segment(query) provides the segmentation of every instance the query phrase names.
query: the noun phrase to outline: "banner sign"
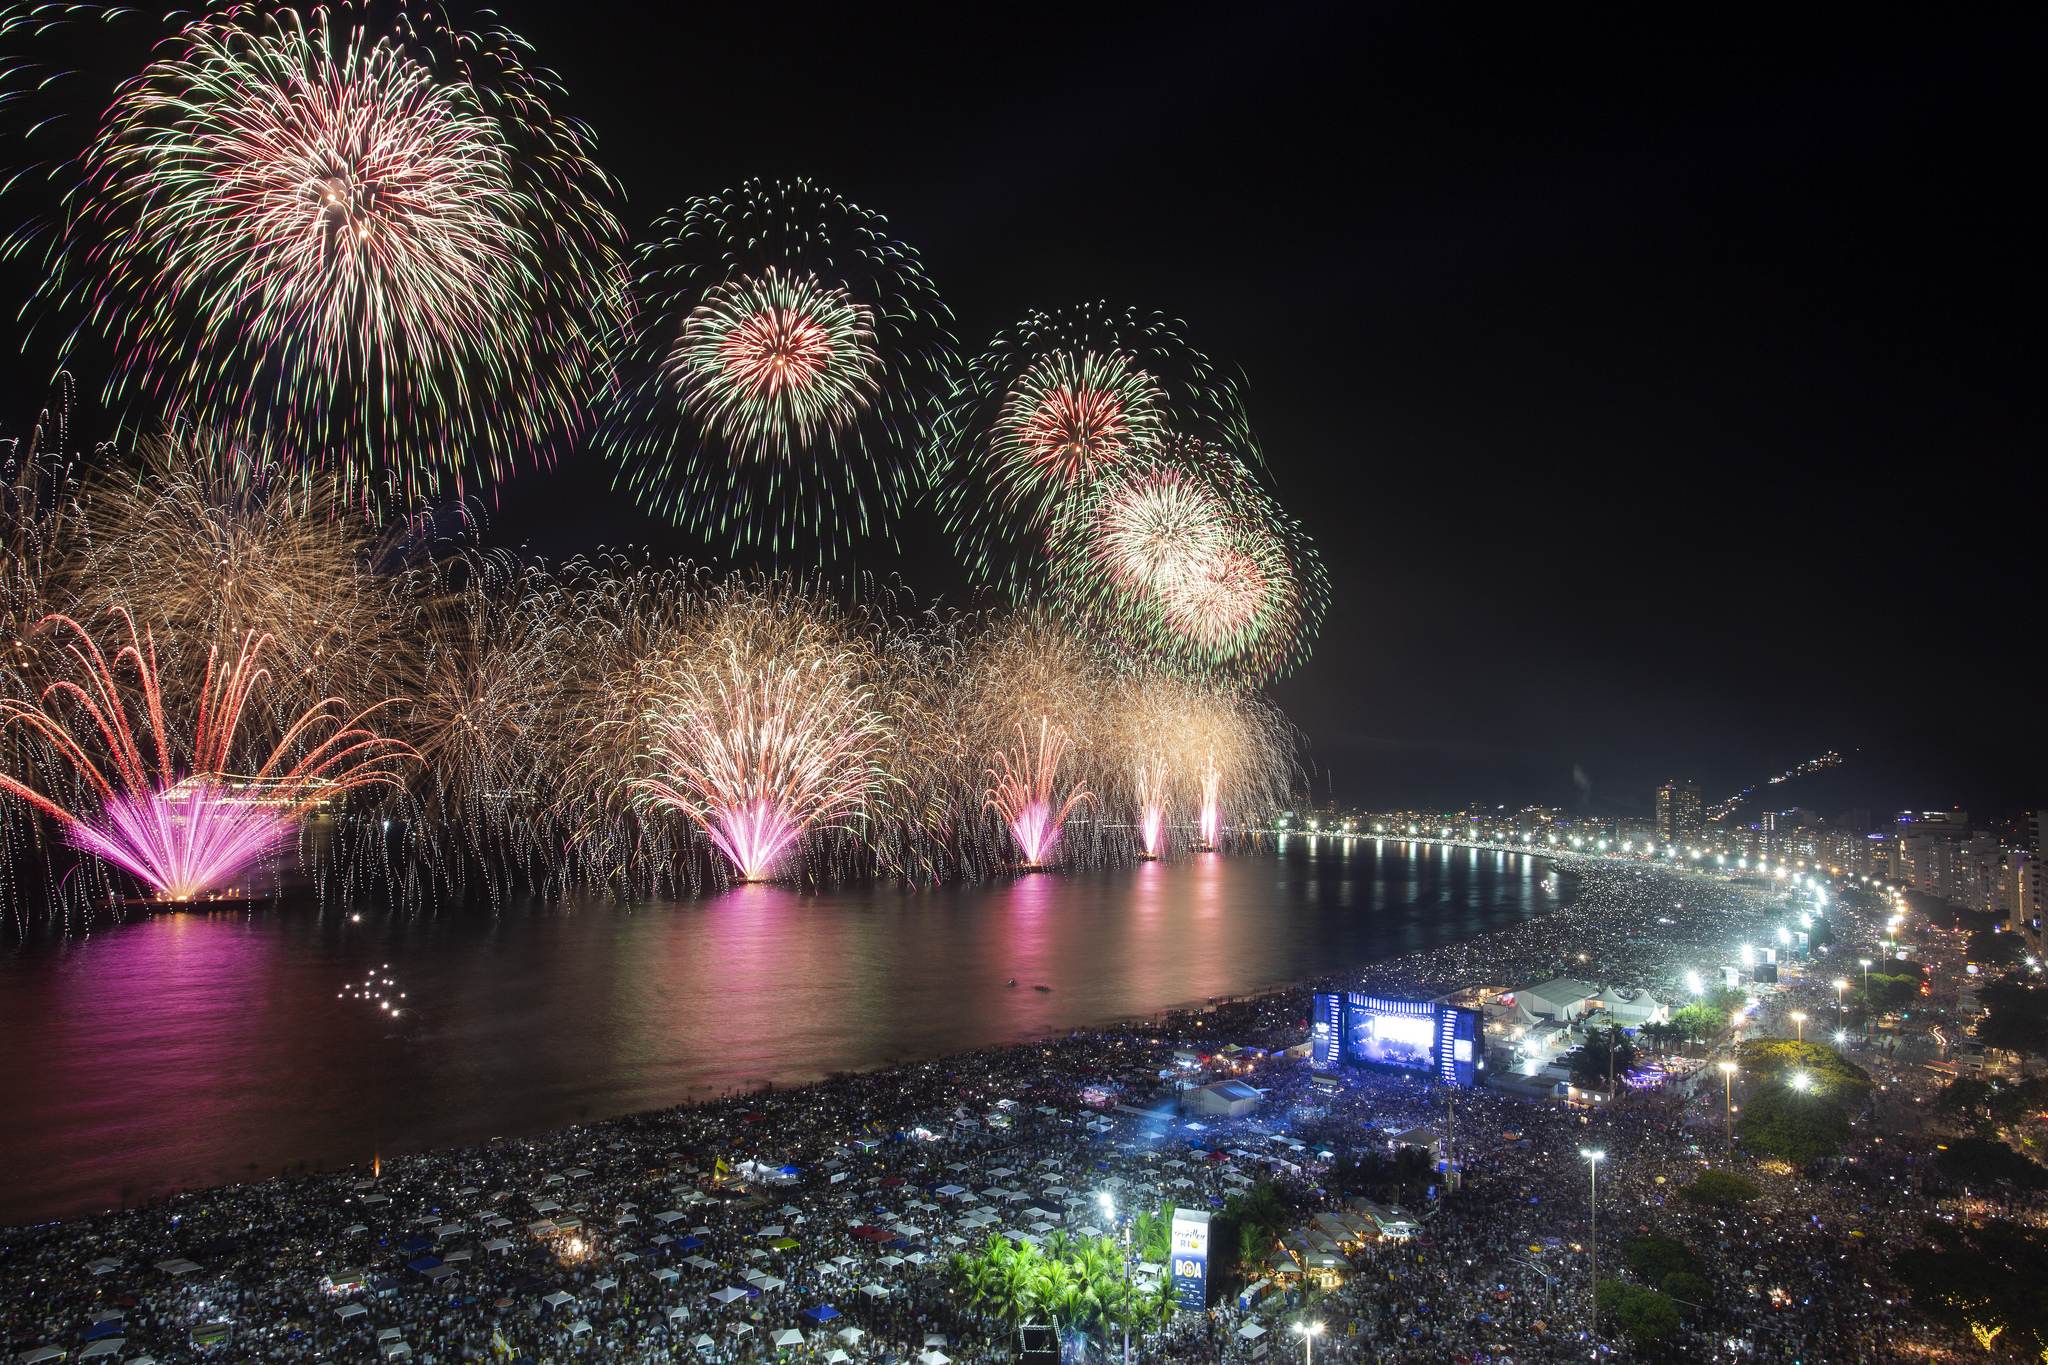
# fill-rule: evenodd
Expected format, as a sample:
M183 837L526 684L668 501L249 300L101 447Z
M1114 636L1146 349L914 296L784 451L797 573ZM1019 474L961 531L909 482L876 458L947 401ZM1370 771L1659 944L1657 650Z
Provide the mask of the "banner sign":
M1172 1215L1170 1268L1177 1304L1184 1310L1199 1312L1206 1310L1210 1214L1208 1210L1192 1210L1175 1207Z

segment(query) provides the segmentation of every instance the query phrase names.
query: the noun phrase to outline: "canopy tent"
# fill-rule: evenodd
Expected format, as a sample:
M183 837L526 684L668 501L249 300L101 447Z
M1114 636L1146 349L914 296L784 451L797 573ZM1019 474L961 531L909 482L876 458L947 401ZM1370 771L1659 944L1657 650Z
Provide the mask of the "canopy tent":
M872 1298L882 1298L887 1297L890 1291L879 1284L871 1283L862 1287L862 1293Z
M849 1326L839 1330L835 1335L837 1339L848 1345L856 1345L867 1334L861 1329L854 1326Z
M830 1304L821 1304L809 1309L802 1311L799 1316L821 1325L842 1316L838 1310Z
M801 1331L793 1328L787 1328L776 1331L771 1338L771 1344L779 1349L804 1346L805 1339Z
M748 1290L732 1287L728 1287L715 1292L711 1296L712 1300L720 1306L727 1306L734 1302L748 1297Z

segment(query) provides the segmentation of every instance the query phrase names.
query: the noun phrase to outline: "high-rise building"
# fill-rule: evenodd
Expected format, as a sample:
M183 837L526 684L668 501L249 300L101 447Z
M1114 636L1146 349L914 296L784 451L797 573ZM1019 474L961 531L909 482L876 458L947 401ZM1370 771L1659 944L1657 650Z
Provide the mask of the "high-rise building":
M1658 838L1668 844L1696 842L1702 837L1704 826L1704 805L1698 785L1694 782L1672 779L1657 790L1655 804L1655 822Z

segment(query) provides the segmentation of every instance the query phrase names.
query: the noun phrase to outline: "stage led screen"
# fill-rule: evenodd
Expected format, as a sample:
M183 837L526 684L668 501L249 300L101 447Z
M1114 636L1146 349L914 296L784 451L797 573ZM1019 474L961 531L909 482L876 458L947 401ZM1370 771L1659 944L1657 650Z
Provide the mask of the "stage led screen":
M1478 1070L1483 1069L1483 1025L1478 1011L1419 1000L1365 994L1325 992L1314 996L1311 1023L1311 1066L1326 1071L1348 1065L1434 1075L1445 1084L1468 1087L1476 1083Z
M1422 1071L1432 1070L1435 1062L1435 1013L1419 1016L1397 1015L1368 1007L1348 1009L1345 1051L1350 1059L1366 1065L1384 1065Z

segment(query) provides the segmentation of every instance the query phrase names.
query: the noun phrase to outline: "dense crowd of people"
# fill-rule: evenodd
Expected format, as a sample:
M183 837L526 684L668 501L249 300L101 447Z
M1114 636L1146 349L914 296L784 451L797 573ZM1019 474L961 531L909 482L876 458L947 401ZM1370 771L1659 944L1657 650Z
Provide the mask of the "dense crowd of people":
M949 1257L994 1235L1038 1238L1117 1231L1098 1200L1110 1193L1121 1217L1169 1205L1220 1210L1247 1187L1270 1182L1303 1218L1339 1198L1328 1180L1339 1161L1386 1149L1390 1134L1446 1123L1445 1094L1421 1078L1353 1071L1321 1084L1289 1049L1306 1035L1308 995L1299 989L1069 1036L384 1164L185 1194L137 1209L0 1233L0 1340L10 1361L50 1346L84 1359L680 1361L992 1362L1016 1358L1012 1337L955 1291ZM1591 1179L1580 1148L1600 1149L1598 1243L1603 1276L1629 1237L1653 1230L1691 1248L1708 1301L1689 1305L1674 1359L1778 1362L1877 1359L1910 1335L1934 1352L1957 1346L1907 1310L1885 1267L1915 1227L1899 1206L1918 1197L1926 1149L1911 1118L1937 1081L1911 1060L1854 1045L1883 1088L1858 1127L1853 1158L1807 1174L1747 1159L1725 1134L1721 1078L1710 1067L1674 1084L1582 1108L1469 1090L1454 1098L1454 1188L1432 1190L1417 1238L1356 1246L1340 1287L1296 1283L1242 1308L1225 1276L1205 1313L1184 1312L1132 1344L1141 1361L1238 1362L1295 1352L1294 1322L1321 1321L1318 1361L1558 1361L1587 1358ZM1538 979L1552 971L1669 991L1784 919L1784 889L1598 860L1564 859L1558 872L1579 882L1566 907L1495 934L1374 965L1366 984L1413 995ZM1190 1124L1162 1078L1229 1042L1272 1054L1245 1077L1263 1097L1252 1116ZM1734 1165L1759 1183L1761 1198L1732 1212L1692 1203L1677 1193L1703 1170ZM1788 974L1749 1028L1777 1032L1791 1007L1826 1008L1825 970ZM1836 951L1877 929L1844 906ZM1603 1332L1596 1349L1629 1359L1632 1349Z

